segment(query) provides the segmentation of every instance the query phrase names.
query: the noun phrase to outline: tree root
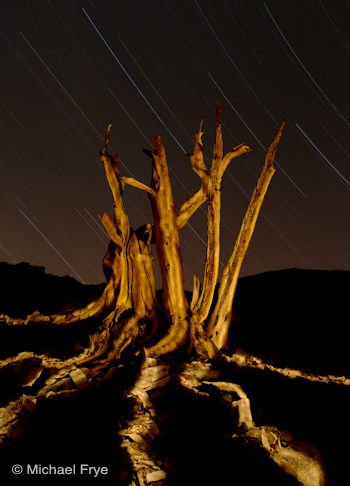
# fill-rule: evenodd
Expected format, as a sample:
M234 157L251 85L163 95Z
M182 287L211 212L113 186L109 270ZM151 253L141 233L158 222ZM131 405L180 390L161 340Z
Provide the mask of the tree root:
M130 484L141 485L159 481L163 484L168 484L167 480L178 472L176 465L171 459L162 456L161 452L153 446L161 435L166 416L158 415L157 409L150 396L165 396L171 383L177 382L196 396L201 396L205 400L217 400L220 395L229 408L238 410L236 426L237 431L232 437L232 441L237 441L244 447L255 450L260 449L267 460L271 460L286 474L293 477L303 486L326 486L326 479L322 457L312 444L294 438L290 432L282 431L272 426L256 426L252 416L249 399L240 385L223 381L218 381L222 372L210 364L196 361L187 364L177 371L173 372L167 363L158 359L146 358L143 364L140 376L128 396L140 403L133 417L120 432L122 439L122 446L129 454L133 470ZM228 392L233 398L231 402L227 402ZM226 429L231 430L228 423ZM189 438L192 430L188 430Z
M248 353L237 351L231 357L223 355L223 359L228 363L233 363L240 367L243 367L257 369L264 371L269 371L286 377L292 379L300 378L306 381L324 383L333 383L333 384L349 386L350 384L350 379L343 376L310 374L300 370L289 368L280 368L263 361L262 359Z
M109 312L115 302L115 284L112 278L110 279L100 297L83 308L77 309L70 312L60 314L44 315L37 311L27 315L25 319L18 318L14 318L8 315L0 314L0 326L27 326L31 324L36 324L40 323L46 326L52 326L69 325L93 318L103 318L106 313Z

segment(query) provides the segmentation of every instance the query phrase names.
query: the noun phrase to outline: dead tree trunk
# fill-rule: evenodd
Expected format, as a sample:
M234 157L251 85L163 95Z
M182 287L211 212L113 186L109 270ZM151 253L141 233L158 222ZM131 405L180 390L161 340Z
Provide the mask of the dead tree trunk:
M277 145L282 133L283 124L270 148L257 186L255 190L230 260L222 275L218 301L213 313L209 316L219 272L221 193L221 180L231 160L251 150L246 144L241 144L224 155L220 116L220 106L218 102L216 116L216 137L211 167L207 168L203 158L202 133L203 118L195 138L194 152L190 157L191 167L201 180L200 189L177 209L175 204L163 142L159 136L154 139L154 151L149 153L152 158L152 182L148 186L132 178L120 175L117 155L111 157L107 151L111 124L108 128L105 143L100 155L113 198L113 219L107 213L99 216L111 241L103 263L109 280L101 297L84 308L64 314L46 316L36 312L21 320L4 315L0 316L0 326L24 326L42 324L48 327L73 325L85 319L95 319L98 325L96 331L90 335L90 345L65 361L46 354L37 357L27 352L7 358L0 363L0 369L8 368L15 369L35 360L37 373L44 369L52 376L40 392L41 396L62 389L87 386L103 378L128 348L137 349L144 347L147 355L157 357L182 349L188 355L192 354L204 360L219 358L226 342L230 320L230 310L240 267L249 243L262 202L274 170L273 161ZM208 241L203 284L195 276L191 305L187 301L184 288L182 260L178 233L198 208L208 201L207 226ZM123 202L123 193L126 185L132 185L148 193L153 211L153 224L148 224L135 231L131 228ZM151 249L152 234L154 238L163 284L162 302L157 301L154 274L154 260ZM75 384L74 376L79 377Z
M116 331L110 321L116 322L115 316L129 310L134 316L134 338L138 333L138 321L148 319L152 322L151 335L155 332L160 315L159 308L166 318L168 331L157 343L147 349L147 354L157 356L167 354L186 345L191 349L195 348L202 358L213 358L223 346L216 346L204 331L213 299L219 271L221 194L221 183L223 175L231 160L251 150L246 144L239 145L224 156L220 117L220 107L218 103L216 121L216 138L212 163L209 170L204 163L202 141L202 120L195 141L194 151L190 158L192 168L201 178L201 188L178 209L175 205L163 142L159 136L154 139L154 151L148 154L152 157L152 181L150 187L132 178L119 175L118 155L113 157L106 153L111 125L109 125L105 143L101 156L113 197L114 219L107 214L99 216L111 240L104 262L104 267L108 269L108 281L101 297L84 308L65 314L45 316L36 312L24 319L13 319L2 314L0 322L4 325L27 325L38 321L50 325L69 325L82 320L96 317L105 322L104 329L110 328L107 333L110 339L110 329L119 336L120 342L113 341L113 352L118 353L116 346L124 349L123 339L130 342L130 328L127 332L119 319ZM204 201L208 201L208 243L204 277L201 293L199 280L194 276L194 288L192 301L189 307L184 292L182 259L179 241L179 231ZM135 231L131 228L123 203L123 192L127 184L148 192L153 212L153 224L148 224ZM248 211L254 214L254 219L244 222L245 233L249 228L249 236L236 242L235 254L238 250L242 260L249 242L257 216L273 170L272 165L274 153L282 131L283 125L267 157L257 189L260 197L252 199ZM156 300L151 242L153 232L163 285L163 296L161 304ZM89 360L94 355L90 345ZM93 336L91 340L93 344L97 338ZM108 346L106 340L103 347ZM262 191L259 186L264 186Z
M5 315L0 316L0 326L74 326L77 322L94 319L97 327L90 335L89 346L80 348L67 359L56 357L48 353L36 354L28 350L0 361L0 371L18 380L18 397L0 409L0 442L5 443L21 433L27 416L35 410L38 400L68 396L112 378L122 357L144 353L145 357L142 374L132 391L148 409L152 409L147 393L149 389L167 383L162 376L165 364L158 359L179 351L182 360L193 361L192 376L186 367L180 378L185 385L196 392L200 380L207 380L220 375L219 371L212 370L212 364L203 365L208 359L211 363L230 362L223 353L227 341L233 299L241 266L254 230L260 209L275 169L273 163L278 143L282 137L283 122L267 153L265 163L250 202L231 256L221 275L217 301L210 315L219 274L220 242L221 188L223 175L233 159L250 151L249 145L240 144L224 155L220 116L220 106L218 102L216 113L216 135L213 156L210 169L204 163L202 137L203 118L196 134L194 149L190 159L192 169L201 179L200 189L177 209L175 204L163 142L159 135L153 140L154 151L149 153L152 159L152 178L150 186L120 174L117 154L113 158L107 151L111 125L108 126L105 143L100 155L113 198L114 215L102 214L100 218L110 238L110 242L103 264L108 278L105 289L100 297L86 307L65 314L44 316L36 312L23 319L15 319ZM179 232L195 212L206 201L208 205L207 214L207 250L203 283L194 275L192 303L187 302L183 281L183 265L179 240ZM126 185L131 185L148 193L153 213L153 222L134 231L130 226L123 202L123 193ZM239 408L239 427L249 431L252 436L260 433L252 418L247 397L239 386L220 382L215 385L218 389L235 391L240 399L232 405ZM153 236L163 285L162 302L158 301L155 287L154 262L151 243ZM20 392L21 387L30 387L38 383L43 372L49 375L37 392L25 395ZM161 478L163 473L145 472L140 483L150 474ZM262 434L262 447L269 448ZM302 484L323 484L319 482Z

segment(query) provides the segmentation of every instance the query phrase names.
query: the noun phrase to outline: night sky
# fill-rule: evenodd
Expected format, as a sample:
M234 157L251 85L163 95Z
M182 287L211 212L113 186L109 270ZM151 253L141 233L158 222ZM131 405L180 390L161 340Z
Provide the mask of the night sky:
M103 282L102 261L109 241L96 215L106 212L112 215L112 198L99 157L108 123L112 123L110 152L119 152L122 173L150 184L151 160L141 150L152 148L152 138L159 133L164 139L177 207L200 187L200 180L191 170L187 154L191 152L201 116L205 116L203 141L207 160L211 159L215 130L215 103L221 99L224 146L226 152L239 143L246 142L253 148L253 152L232 161L225 175L222 190L222 265L226 264L264 161L265 151L274 138L283 119L288 123L277 151L276 168L241 274L246 275L293 267L312 269L350 269L350 163L350 2L319 0L268 1L238 0L150 0L99 1L55 0L46 1L0 0L1 70L0 113L0 260L12 263L24 262L45 267L48 273L72 276L85 283ZM191 288L193 274L203 277L206 235L206 209L204 205L181 231L185 286ZM132 226L137 227L153 220L147 193L127 186L125 200Z

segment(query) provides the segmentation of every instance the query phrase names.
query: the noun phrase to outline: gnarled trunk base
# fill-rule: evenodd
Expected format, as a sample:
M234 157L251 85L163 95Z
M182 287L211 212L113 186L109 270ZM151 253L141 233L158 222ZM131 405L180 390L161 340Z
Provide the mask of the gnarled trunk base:
M347 386L349 382L335 377L317 377L293 370L287 372L250 357L246 359L238 355L229 359L222 352L227 344L232 305L241 266L249 245L264 198L275 170L273 164L277 146L282 136L283 122L269 149L256 187L253 193L232 253L222 273L216 302L213 301L219 276L221 189L222 178L231 161L251 150L247 144L240 144L224 155L219 106L218 102L216 114L216 134L211 168L204 161L202 139L202 119L190 160L192 169L201 179L201 188L177 209L175 203L164 146L160 135L153 139L154 151L148 153L152 158L152 178L150 186L120 174L117 155L112 157L107 151L111 125L108 126L105 143L100 156L113 197L113 219L105 213L100 218L111 241L103 262L107 283L102 295L84 308L62 314L46 315L34 311L23 320L0 314L0 327L23 329L74 329L84 321L89 342L81 340L63 352L57 352L53 342L44 344L41 350L34 352L26 347L24 352L0 360L0 376L8 386L0 404L0 445L10 444L30 432L31 419L40 417L39 411L53 403L61 404L63 399L80 405L79 413L83 413L93 395L98 398L111 386L106 405L97 413L92 408L80 433L86 440L91 438L90 427L98 427L117 387L119 395L114 404L119 411L119 423L111 433L122 451L119 456L124 458L114 482L133 485L160 484L257 484L265 471L269 484L287 484L288 479L306 486L324 486L325 476L321 454L305 441L295 440L291 434L263 422L258 425L250 404L249 379L242 384L240 366L269 371L286 379L298 377L310 385L324 381ZM186 301L179 233L197 209L207 200L207 250L203 284L195 276L191 304ZM131 228L122 197L127 184L147 192L153 210L153 224L146 224L135 231ZM155 243L164 292L160 301L155 290L154 263L151 242ZM130 367L130 361L134 364L135 375L130 374L128 383L115 384ZM50 416L49 425L53 425L60 410ZM125 403L129 403L128 413L122 411ZM104 446L96 440L91 447Z

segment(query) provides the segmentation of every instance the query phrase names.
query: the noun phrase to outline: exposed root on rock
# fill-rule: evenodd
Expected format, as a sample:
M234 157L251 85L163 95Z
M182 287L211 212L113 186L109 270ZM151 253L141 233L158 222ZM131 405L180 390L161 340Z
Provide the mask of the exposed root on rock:
M129 392L129 396L137 400L139 407L133 418L120 432L122 439L122 447L128 452L133 471L130 478L131 484L142 485L151 483L170 484L178 472L175 461L162 455L161 450L153 445L161 435L164 423L169 417L157 413L157 407L151 402L150 393L158 400L169 392L169 388L176 382L195 396L202 397L204 401L221 399L232 411L237 410L236 415L232 413L232 424L227 424L228 430L233 427L236 431L230 440L238 442L243 447L254 450L261 450L267 461L271 460L286 474L294 478L303 486L326 486L326 477L321 455L312 444L297 439L290 432L266 425L257 426L254 421L251 410L249 398L240 385L224 381L219 381L222 371L211 364L195 361L187 364L176 372L165 362L158 359L147 358L142 365L141 373L135 385ZM189 429L189 438L183 440L194 440Z
M333 384L349 386L350 384L350 379L344 376L326 375L320 375L308 373L301 370L290 368L280 368L264 361L260 358L248 353L241 351L236 351L231 357L223 356L223 359L228 363L233 363L240 367L251 368L278 374L291 379L301 378L301 379L312 382L325 383L333 383Z

